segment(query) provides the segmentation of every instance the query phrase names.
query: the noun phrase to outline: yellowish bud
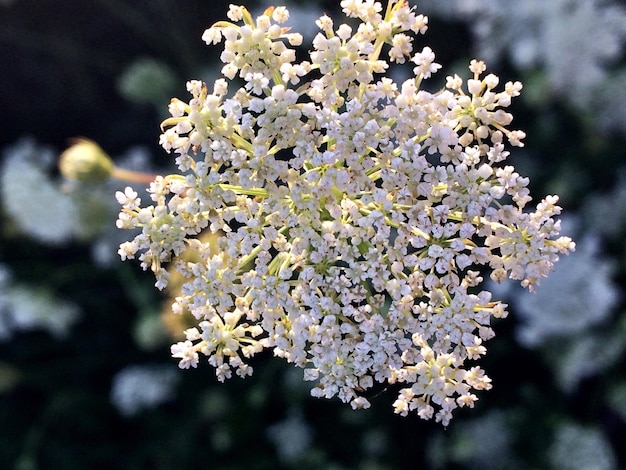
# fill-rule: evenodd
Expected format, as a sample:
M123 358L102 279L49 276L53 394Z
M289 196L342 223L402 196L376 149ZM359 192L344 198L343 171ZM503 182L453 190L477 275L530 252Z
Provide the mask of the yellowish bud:
M85 138L77 138L73 140L73 145L67 149L60 155L59 166L60 171L65 178L82 182L93 183L104 181L111 177L114 170L114 164L112 160L102 148L93 141Z

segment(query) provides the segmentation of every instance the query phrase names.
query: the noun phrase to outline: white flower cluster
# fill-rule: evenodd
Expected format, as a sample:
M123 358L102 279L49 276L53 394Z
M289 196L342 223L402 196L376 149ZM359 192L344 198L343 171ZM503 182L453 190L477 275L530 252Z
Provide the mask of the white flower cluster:
M230 6L229 22L218 22L203 34L207 44L225 41L222 72L229 80L242 79L242 86L229 95L227 79L217 79L212 91L200 81L189 81L190 102L172 99L160 144L174 154L181 174L157 178L148 188L153 204L144 208L133 189L116 193L122 208L117 227L143 231L119 249L122 259L138 257L144 269L155 271L159 289L168 283L167 261L188 279L173 306L175 312L189 311L199 321L171 351L183 368L196 367L202 353L215 368L219 380L253 373L247 359L265 349L304 369L304 378L315 382L311 395L329 398L336 396L358 409L371 406L364 394L377 383L404 384L393 407L402 416L414 409L420 417L448 423L455 407L472 406L477 397L471 391L491 388L490 380L479 367L467 364L485 354L484 341L494 336L489 319L506 316L506 306L479 288L484 271L500 282L509 276L532 290L559 257L575 248L571 239L559 236L557 196L546 197L530 212L522 211L530 200L527 180L506 164L505 142L520 147L524 132L507 129L513 117L503 110L520 91L521 83L506 83L500 92L497 76L485 73L483 62L471 61L471 79L449 76L444 90L434 93L419 89L422 81L440 68L430 47L414 52L414 35L427 31L427 18L414 12L405 1L390 1L386 8L371 0L342 0L344 14L361 22L337 26L325 15L316 22L321 31L314 39L308 60L298 61L295 48L302 38L282 25L289 18L285 7L270 8L255 20L244 7ZM390 62L403 63L411 61L415 76L399 85L383 75ZM388 61L380 58L387 43ZM203 242L202 232L213 235Z

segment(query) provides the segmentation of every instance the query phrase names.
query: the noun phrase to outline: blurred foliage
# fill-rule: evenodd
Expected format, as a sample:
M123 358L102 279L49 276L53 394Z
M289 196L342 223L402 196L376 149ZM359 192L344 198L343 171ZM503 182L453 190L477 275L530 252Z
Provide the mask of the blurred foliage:
M311 399L299 371L265 355L255 359L255 375L218 384L209 366L179 372L169 354L169 336L160 319L167 302L153 287L153 279L134 265L116 262L116 245L128 234L116 232L114 192L124 186L114 182L67 185L43 155L60 154L71 137L85 136L98 142L119 164L132 170L159 171L171 160L157 145L160 125L170 96L186 97L185 81L190 78L214 80L218 69L218 48L207 48L200 39L204 29L225 15L229 1L174 0L18 0L0 2L0 118L3 173L18 149L60 197L69 197L77 213L72 216L84 230L56 240L41 238L20 226L20 216L43 206L52 225L64 223L37 189L3 184L3 198L16 204L2 206L0 240L0 409L0 459L3 467L21 470L106 468L171 469L359 468L368 470L430 468L568 468L567 455L576 457L582 468L626 468L626 391L623 287L626 281L626 217L624 213L626 129L610 132L597 128L598 116L546 91L546 73L539 66L524 70L505 58L489 66L505 79L525 82L524 99L514 105L516 124L528 134L525 150L512 152L517 170L530 176L534 194L560 194L575 237L594 236L598 244L599 269L617 299L599 324L588 325L579 337L554 336L536 348L522 345L518 331L526 317L514 307L524 300L513 291L502 293L513 299L511 317L498 323L484 366L495 383L493 391L481 394L476 410L462 410L447 430L414 417L402 418L391 413L394 390L378 390L369 410L355 412L341 402ZM116 406L113 389L120 371L141 365L174 369L173 396L126 415ZM433 15L424 41L435 50L447 73L449 64L464 64L473 51L471 25L457 17ZM81 314L60 337L10 301L17 290L46 303L52 316L60 301L76 307ZM563 388L556 377L567 358L565 344L580 344L583 336L594 344L584 358L592 365L569 390ZM339 2L291 2L286 5L319 14L337 12ZM617 353L607 359L602 355L610 332L617 333ZM575 296L577 291L564 289L562 295ZM619 95L614 106L626 107ZM15 144L27 136L29 144ZM253 10L258 1L245 3Z

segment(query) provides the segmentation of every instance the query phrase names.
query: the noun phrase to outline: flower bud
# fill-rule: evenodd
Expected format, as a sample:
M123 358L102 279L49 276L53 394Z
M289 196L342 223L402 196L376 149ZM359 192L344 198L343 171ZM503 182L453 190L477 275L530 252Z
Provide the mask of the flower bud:
M83 182L94 183L103 181L111 177L114 168L114 164L112 160L100 146L93 141L85 138L77 138L73 140L73 145L67 149L61 154L59 162L59 169L63 176L68 179Z

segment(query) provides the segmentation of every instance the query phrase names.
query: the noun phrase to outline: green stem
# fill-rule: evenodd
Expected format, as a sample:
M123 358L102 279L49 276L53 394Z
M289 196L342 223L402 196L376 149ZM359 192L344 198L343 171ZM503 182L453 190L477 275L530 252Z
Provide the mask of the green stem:
M257 196L265 198L269 196L268 191L262 188L242 188L242 187L225 183L220 183L215 185L224 190L229 190L235 192L236 194L240 194L252 196Z
M118 167L114 167L111 174L112 178L122 181L138 183L144 184L148 184L155 180L158 175L146 173L124 169Z

